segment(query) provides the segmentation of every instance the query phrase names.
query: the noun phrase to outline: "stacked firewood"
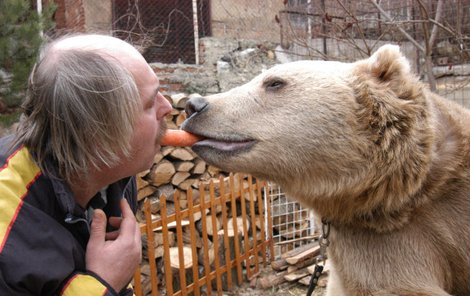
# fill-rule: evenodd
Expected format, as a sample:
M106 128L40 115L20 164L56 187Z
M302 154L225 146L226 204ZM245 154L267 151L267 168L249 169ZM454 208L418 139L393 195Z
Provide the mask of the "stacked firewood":
M140 208L142 208L142 201L146 198L150 198L156 207L158 197L164 194L170 202L176 189L182 191L181 202L184 210L186 204L185 191L191 187L196 188L199 181L208 181L212 179L217 178L221 175L226 176L229 174L213 166L209 165L195 154L189 147L180 147L164 146L161 150L154 158L154 164L149 170L142 172L137 175L138 198ZM182 123L186 118L186 114L184 110L185 105L188 99L195 96L200 96L197 94L187 95L183 93L166 97L173 106L172 112L165 118L168 129L179 129ZM141 211L137 215L140 222L144 221ZM158 208L153 208L153 212L158 212ZM170 209L174 206L169 205Z
M199 278L213 271L219 274L223 291L228 289L227 275L220 271L227 262L228 255L231 261L235 260L237 252L242 256L254 248L258 245L257 251L261 253L266 246L264 235L267 226L262 226L265 218L259 209L264 202L262 195L257 194L260 183L256 182L251 178L236 174L231 177L222 177L205 182L198 182L199 190L192 190L184 194L180 190L169 197L160 199L148 198L151 202L150 209L154 221L161 220L169 231L164 231L162 225L152 228L152 235L153 245L147 237L147 233L143 235L143 262L141 268L141 279L143 295L150 294L152 277L151 270L152 260L155 260L157 281L160 290L164 290L168 283L167 272L171 272L171 283L174 291L181 289L182 285L180 278L181 270L180 261L183 257L186 286L194 280L194 270L196 270ZM250 274L246 269L248 264L249 268L266 261L266 257L260 254L258 258L254 258L256 255L245 258L242 273ZM180 217L179 222L173 221L165 224L160 214L164 206L168 216ZM233 265L230 271L233 285L242 284L237 281L236 269ZM216 290L215 280L209 287ZM165 255L165 243L170 253ZM205 285L199 289L204 290L209 288ZM146 211L150 210L147 204Z
M320 260L320 247L317 241L296 248L281 255L280 259L271 262L273 273L266 276L262 277L257 280L256 286L264 289L280 285L287 282L291 283L296 282L306 286L309 286L312 275L314 272L316 263L317 264L324 266L323 271L318 281L317 286L321 288L326 287L330 265L328 260L324 261Z

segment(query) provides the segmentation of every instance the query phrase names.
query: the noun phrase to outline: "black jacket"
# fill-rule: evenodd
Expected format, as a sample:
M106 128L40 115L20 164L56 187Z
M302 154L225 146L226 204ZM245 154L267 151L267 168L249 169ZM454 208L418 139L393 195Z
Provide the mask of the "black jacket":
M0 139L0 295L91 295L132 295L132 289L128 288L118 293L95 274L85 271L85 251L89 236L89 221L87 211L74 202L73 196L67 184L55 178L50 178L42 173L32 159L26 147L10 148L11 136ZM135 212L136 208L136 187L135 178L126 178L108 186L106 190L107 204L101 203L107 216L121 216L119 204L120 198L125 197ZM97 194L89 204L100 204L101 194Z

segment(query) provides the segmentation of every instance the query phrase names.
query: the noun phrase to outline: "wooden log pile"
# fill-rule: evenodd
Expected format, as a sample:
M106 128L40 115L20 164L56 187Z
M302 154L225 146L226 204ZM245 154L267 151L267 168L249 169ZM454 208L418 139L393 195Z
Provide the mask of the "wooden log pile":
M266 232L270 225L264 225L265 218L263 207L264 200L261 191L265 183L257 181L248 176L232 174L228 177L219 176L217 180L210 180L208 184L200 182L198 190L188 190L185 195L179 191L175 193L173 202L161 196L159 200L160 207L156 207L148 198L145 202L144 215L151 228L144 231L143 242L143 261L140 277L142 295L148 295L157 285L159 289L172 288L170 294L197 282L202 291L209 289L228 290L241 283L244 278L254 277L261 264L266 264L268 244ZM183 210L180 204L186 204L180 197L187 197L187 208ZM160 211L150 217L150 212L156 208ZM169 210L174 206L174 212L170 214ZM198 289L194 285L191 289Z
M152 200L152 212L157 218L159 210L158 198L163 194L167 197L167 201L173 201L173 196L176 190L182 191L181 200L181 205L183 209L187 207L187 200L184 195L186 190L191 187L197 190L199 181L207 182L212 179L216 179L221 175L228 176L228 173L208 164L200 158L188 147L178 147L166 146L161 148L161 152L155 155L153 165L149 170L142 172L137 175L138 198L140 210L146 197ZM165 119L168 129L179 129L182 123L186 118L186 114L184 110L185 105L188 99L200 95L196 94L188 95L181 93L166 97L173 106L173 110ZM142 211L138 211L137 217L140 222L144 222ZM174 212L174 205L169 204L169 213Z
M266 276L258 278L256 283L256 287L265 289L277 286L287 282L292 283L297 282L307 287L309 286L312 274L314 273L315 265L317 263L320 253L320 247L317 241L296 248L281 255L281 258L271 262L271 266L274 272ZM326 287L330 268L329 260L326 260L322 274L319 279L317 286L324 288ZM318 262L323 266L323 261Z

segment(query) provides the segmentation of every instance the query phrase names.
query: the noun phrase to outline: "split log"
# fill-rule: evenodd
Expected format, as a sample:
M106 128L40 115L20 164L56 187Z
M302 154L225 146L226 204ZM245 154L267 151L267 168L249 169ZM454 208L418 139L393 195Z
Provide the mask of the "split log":
M157 153L154 157L154 158L153 162L155 163L159 163L164 157L165 156L161 153Z
M288 274L287 271L283 271L278 273L272 274L259 278L256 285L258 288L265 289L280 285L286 281L285 276L286 275Z
M215 220L216 222L215 228L216 232L214 234L212 215L206 215L205 220L206 218L206 227L207 233L209 236L213 236L215 234L222 228L222 224L220 220L220 217L217 216ZM197 230L201 233L203 233L202 228L202 221L198 221L196 224L196 226Z
M174 107L178 109L184 109L186 104L189 99L189 96L186 94L182 93L178 93L178 94L171 95L171 102L173 106Z
M166 200L169 201L174 201L174 194L176 190L173 185L169 184L166 184L159 186L157 190L157 195L158 199L161 195L165 195Z
M306 251L316 247L319 245L317 241L311 243L303 245L285 253L281 255L281 258L287 258L296 256Z
M160 211L160 202L159 198L150 198L150 209L152 214L158 214Z
M290 257L286 258L287 263L291 264L295 264L299 262L300 261L304 261L310 258L314 257L318 255L320 251L320 246L316 246L297 255Z
M141 172L136 175L136 181L138 190L139 189L144 187L150 184L149 183L145 178L146 176L150 171L151 170L147 170L142 172Z
M176 228L177 223L175 222L177 221L174 221L167 224L168 229L172 229ZM181 223L182 227L189 225L191 223L187 220L181 220ZM153 231L160 231L162 230L162 226L161 226L154 228Z
M176 171L173 164L169 161L165 159L160 162L156 164L154 168L151 171L149 176L152 182L155 186L158 186L169 183L171 180Z
M180 291L183 283L184 287L193 282L192 269L192 252L190 247L185 247L181 250L183 250L183 254L179 254L179 247L174 247L170 248L169 251L170 263L173 281L173 291ZM184 272L185 282L181 282L182 278L181 277ZM183 266L180 266L180 256L183 261Z
M189 189L192 185L198 182L198 179L196 178L189 178L178 184L178 188L185 191Z
M206 170L206 162L201 159L195 159L194 163L194 167L192 169L191 173L194 174L203 174Z
M323 270L323 273L328 273L330 271L331 267L331 263L330 263L331 261L330 260L326 260ZM310 274L313 274L315 266L314 264L312 265L307 268Z
M192 153L185 148L183 147L177 147L179 148L175 148L169 155L175 159L186 161L193 160L195 157Z
M195 165L193 162L189 161L177 161L179 162L175 162L175 167L176 171L181 172L190 172L190 171Z
M229 218L227 221L227 231L234 231L235 225L236 225L238 233L240 234L244 234L243 222L243 218L241 217L235 217L235 219L233 218ZM247 228L246 226L247 232L250 228L250 220L246 220Z
M318 251L315 251L312 257L318 255L319 251L318 245L318 242L315 242L301 246L289 251L282 254L280 259L271 262L271 266L274 270L279 271L281 271L287 269L290 265L286 260L286 258L290 258L295 257L305 252L313 249L317 249ZM306 266L306 265L299 267L299 265L306 263L311 264L315 262L315 258L309 258L309 259L301 261L301 262L296 264L299 268Z
M171 154L176 148L172 146L165 146L161 148L160 153L165 157Z
M219 244L218 253L220 260L220 266L227 266L227 273L222 274L222 289L227 292L229 289L228 273L230 273L231 285L239 285L237 278L236 266L230 263L235 259L235 238L233 230L231 231L227 231L228 243L226 247L224 236L225 231L221 229L218 233L218 240ZM241 242L241 237L237 237L239 238L239 246Z
M293 272L286 274L284 277L286 280L290 282L299 280L300 279L309 275L307 268L303 268L303 269L293 271Z
M212 241L208 240L208 253L207 262L208 262L210 266L212 266L215 260L215 256L214 249ZM203 247L199 249L198 254L198 262L199 264L204 266L204 264L206 260L206 253L204 249L204 247Z
M176 186L177 186L189 177L191 174L187 172L176 172L173 176L171 180L171 183Z
M195 231L194 230L195 241L192 240L191 235L191 231L189 227L187 227L183 229L183 242L186 244L190 245L194 244L199 249L203 247L203 242L199 232Z
M140 201L147 197L151 196L152 195L156 192L156 188L150 185L148 185L138 190L137 197L138 201Z
M182 111L184 112L179 113L176 117L175 122L177 127L179 128L186 119L187 117L186 112Z

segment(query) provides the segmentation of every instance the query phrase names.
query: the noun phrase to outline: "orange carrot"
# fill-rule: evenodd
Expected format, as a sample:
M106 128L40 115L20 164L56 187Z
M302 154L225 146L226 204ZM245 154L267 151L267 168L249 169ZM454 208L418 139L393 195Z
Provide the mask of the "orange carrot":
M194 144L203 138L200 137L190 133L183 130L167 130L162 139L160 143L161 146L191 146Z

